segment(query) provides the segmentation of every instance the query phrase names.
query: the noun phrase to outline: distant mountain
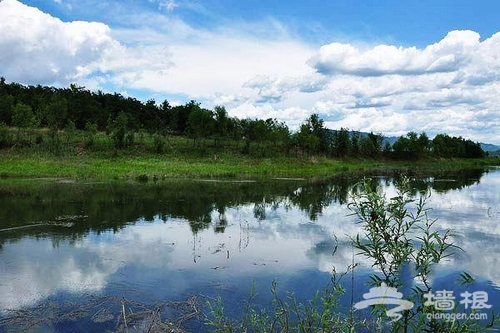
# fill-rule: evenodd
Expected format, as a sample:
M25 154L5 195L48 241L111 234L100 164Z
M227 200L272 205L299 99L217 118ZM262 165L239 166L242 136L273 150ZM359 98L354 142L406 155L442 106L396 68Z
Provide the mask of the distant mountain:
M490 152L490 155L495 156L496 156L500 155L500 146L491 144L484 143L480 143L481 147L484 151Z
M399 138L400 137L393 136L389 136L391 137L384 136L384 140L385 142L389 142L392 146Z

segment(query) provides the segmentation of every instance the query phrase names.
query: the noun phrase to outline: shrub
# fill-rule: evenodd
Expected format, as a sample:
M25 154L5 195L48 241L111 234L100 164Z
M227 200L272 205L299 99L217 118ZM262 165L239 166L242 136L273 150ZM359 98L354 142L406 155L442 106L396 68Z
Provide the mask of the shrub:
M163 154L166 150L166 141L163 135L159 134L155 134L153 137L153 145L155 153L159 154Z
M86 149L93 147L95 143L95 135L97 134L97 130L98 130L97 126L95 123L87 122L84 129L85 133L85 138L84 145Z
M9 129L6 125L2 124L0 124L0 148L9 147L13 145L13 137Z
M388 200L369 179L363 180L353 192L349 207L357 217L364 231L364 235L358 235L352 240L354 247L360 251L358 254L366 257L374 263L372 265L375 271L370 278L374 285L378 286L384 283L389 287L402 288L410 292L410 296L405 295L405 299L412 301L416 306L409 310L403 311L401 319L390 323L391 332L480 332L486 329L479 321L471 321L455 322L428 320L426 314L434 314L439 312L435 307L422 305L424 294L430 293L432 289L430 278L434 268L445 258L451 255L453 250L462 250L452 242L450 230L439 232L435 226L437 219L429 218L429 210L426 206L426 202L430 195L429 191L421 193L418 199L413 199L408 178L404 177L397 183L397 195ZM373 307L374 316L381 318L387 311L385 305Z

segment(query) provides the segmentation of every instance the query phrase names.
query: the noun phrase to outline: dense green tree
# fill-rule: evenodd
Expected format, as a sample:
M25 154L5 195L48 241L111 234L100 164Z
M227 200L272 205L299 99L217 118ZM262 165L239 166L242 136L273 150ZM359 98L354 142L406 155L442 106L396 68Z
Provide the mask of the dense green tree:
M467 140L461 137L451 137L446 134L438 134L432 141L433 151L435 156L439 157L450 158L454 157L467 158L480 158L485 156L485 153L482 149L479 143L475 143L470 140Z
M333 140L333 155L342 158L348 156L350 148L350 139L348 130L346 128L342 128L339 130L334 132L332 136Z
M411 157L410 148L410 141L408 137L404 136L400 136L394 143L392 146L393 152L393 156L398 159L407 159Z
M352 157L358 157L360 153L360 135L358 132L354 132L351 134L350 141L350 146L349 155Z
M458 138L453 138L446 134L437 134L433 140L433 144L434 154L439 157L443 157L447 158L463 156L465 153L464 146L459 142L462 141Z
M95 142L95 137L98 131L98 129L97 124L87 121L84 131L85 131L85 141L84 143L86 148L90 148L94 146Z
M380 157L382 150L384 140L382 134L377 134L370 132L369 134L360 138L360 152L362 156L372 158L376 158Z
M230 127L228 114L224 106L217 106L214 108L215 120L214 127L214 132L215 144L217 145L223 140L229 137L229 129Z
M465 151L465 155L462 157L469 158L483 158L487 155L486 154L481 147L481 145L470 140L464 140L463 142Z
M64 128L66 122L68 117L68 104L66 98L57 95L53 95L47 103L47 104L41 107L41 113L44 122L52 131L56 131L60 129Z
M163 128L164 124L161 117L160 108L158 108L154 99L150 99L141 107L141 111L138 113L138 117L137 122L139 127L148 131L154 133L160 132Z
M268 118L266 122L269 132L269 140L274 143L275 146L280 144L284 147L288 147L290 143L290 131L288 127L284 122L280 122L276 119L272 119Z
M109 132L115 148L122 148L126 147L127 142L126 141L126 137L128 129L128 117L126 113L120 112L116 118L110 124Z
M318 114L313 114L307 119L306 123L309 127L312 133L318 140L318 148L320 152L325 153L327 152L330 145L329 142L328 130L324 126L324 121L320 118Z
M13 108L14 104L14 97L11 95L5 94L1 94L0 92L0 124L11 125L12 125Z
M228 137L233 140L237 141L242 139L244 135L244 127L241 120L237 118L229 118L228 121Z
M21 138L27 129L27 134L29 134L30 130L36 127L39 123L38 119L32 110L30 106L23 103L19 103L14 106L13 110L12 121L13 125L18 128L18 140L21 140Z
M324 126L323 120L319 118L318 114L312 114L300 127L299 131L295 137L294 140L297 145L307 152L312 154L319 153L325 153L329 150L330 144L328 132L329 132Z
M253 142L255 142L259 145L269 139L269 129L267 124L264 120L260 119L257 119L253 120L249 120L248 125L248 139Z
M193 139L193 143L195 144L201 139L205 139L209 137L213 133L215 122L212 112L210 110L202 109L199 107L195 107L190 113L187 121L187 125L186 132L189 137Z
M178 134L186 134L187 124L189 117L191 112L200 108L200 104L193 100L190 101L190 102L184 105L175 106L171 110L172 115L171 116L170 126L173 131Z
M296 142L297 146L304 150L306 153L313 154L318 152L320 147L320 139L313 133L309 123L305 123L300 126L300 130L295 136L293 141Z
M393 157L400 159L419 159L425 157L430 151L431 147L431 143L428 137L425 133L418 134L414 132L409 132L405 137L401 136L393 145Z
M13 125L19 128L31 128L37 126L39 121L33 112L30 106L23 103L19 103L14 106L13 110L12 121Z
M171 111L172 107L171 106L167 100L164 100L158 109L158 114L159 122L158 126L159 128L158 132L164 135L169 133L172 132L172 128L170 127L170 123Z
M0 123L0 148L2 148L11 147L13 143L13 140L11 132L8 127L7 125Z

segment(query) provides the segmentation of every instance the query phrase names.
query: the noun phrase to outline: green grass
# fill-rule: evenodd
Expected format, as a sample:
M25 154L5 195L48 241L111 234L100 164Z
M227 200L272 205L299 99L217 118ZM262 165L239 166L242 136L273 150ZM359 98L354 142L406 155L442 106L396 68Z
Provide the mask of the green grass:
M243 142L225 142L223 146L215 146L211 139L194 146L192 140L183 137L169 136L166 140L165 152L159 154L155 152L152 135L146 134L137 134L133 146L123 149L115 149L109 137L102 133L95 135L93 147L85 147L83 133L78 133L72 138L65 137L61 132L59 145L55 147L49 139L46 131L39 130L31 133L31 137L24 138L30 144L16 145L8 148L0 149L0 178L37 178L44 177L102 181L125 180L136 180L145 181L172 178L253 179L281 177L298 178L316 178L329 177L341 173L358 172L375 168L381 169L408 168L420 170L442 171L482 167L494 164L500 165L500 159L494 158L477 160L443 159L429 159L416 162L368 159L335 159L313 156L295 156L291 153L284 152L282 146L273 144L261 145L252 144L249 154L242 154ZM36 144L37 136L43 138Z
M0 160L0 175L4 177L56 177L78 179L93 179L97 180L114 179L134 179L141 175L146 175L150 178L239 178L284 177L301 177L324 176L332 175L341 171L351 171L351 169L359 169L361 165L331 160L326 160L320 163L312 163L294 159L262 160L251 158L239 158L219 160L193 157L189 158L164 158L153 156L134 157L130 156L108 157L94 154L79 156L54 157L41 155L30 155L14 153L4 154Z
M156 156L152 154L143 156L108 156L101 154L89 154L59 157L50 156L45 154L28 154L16 152L3 152L0 161L0 177L26 177L30 178L47 177L94 180L134 180L145 175L147 179L186 178L193 178L248 179L282 177L300 178L329 177L340 173L357 172L375 168L389 169L400 168L406 168L441 171L478 167L483 167L489 164L490 160L464 160L442 161L431 160L414 163L391 161L365 160L338 160L322 158L306 159L287 158L263 159L237 156L220 159L192 157L185 157L177 158Z

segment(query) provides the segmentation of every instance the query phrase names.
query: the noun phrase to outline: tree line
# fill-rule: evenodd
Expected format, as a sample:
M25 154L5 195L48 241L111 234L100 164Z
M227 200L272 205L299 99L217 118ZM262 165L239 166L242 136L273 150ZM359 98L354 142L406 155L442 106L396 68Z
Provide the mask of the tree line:
M486 155L479 143L460 137L452 137L446 134L439 134L432 140L424 133L409 132L406 136L402 136L391 144L381 133L361 133L342 128L338 130L331 130L325 127L324 122L316 113L312 115L302 123L297 131L291 131L285 123L272 118L265 119L241 119L229 116L224 106L217 106L212 110L201 107L200 103L191 101L183 105L172 106L167 100L159 103L152 99L145 102L116 93L93 92L73 84L66 88L59 88L37 85L26 86L16 83L6 83L5 78L0 78L0 126L17 128L21 139L23 129L48 128L52 140L58 139L58 133L79 130L86 133L87 143L91 146L93 135L98 132L107 132L116 149L125 148L133 143L135 133L140 131L153 134L157 153L163 152L162 138L170 135L185 136L191 139L194 146L210 140L214 146L224 146L229 142L240 142L241 152L248 154L253 150L261 151L271 147L286 154L298 156L309 155L320 155L339 158L357 157L408 159L418 159L427 157L462 158L480 158ZM9 144L4 130L0 135L0 146L5 146Z

